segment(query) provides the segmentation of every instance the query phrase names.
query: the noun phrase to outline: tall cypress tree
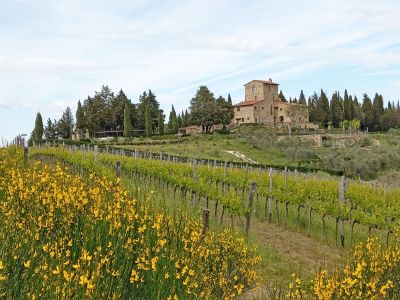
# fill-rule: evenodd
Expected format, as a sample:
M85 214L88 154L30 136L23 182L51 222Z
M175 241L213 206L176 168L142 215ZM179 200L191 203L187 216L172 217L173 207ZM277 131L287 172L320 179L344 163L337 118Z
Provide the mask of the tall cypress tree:
M146 136L148 137L152 136L153 132L152 122L151 109L149 104L146 108L145 113L145 124Z
M32 133L32 139L35 143L39 143L43 138L43 132L44 132L42 116L41 115L39 111L36 116L34 129Z
M300 103L298 104L305 104L303 105L307 104L306 101L306 99L304 95L303 90L301 90L298 102Z
M366 128L372 129L374 126L374 114L373 110L372 103L371 99L369 98L367 94L364 94L363 98L362 109L363 117L362 124L363 122L363 127Z
M324 91L321 88L321 93L316 103L315 108L315 122L320 123L323 127L327 127L329 120L329 101Z
M384 106L383 99L382 95L378 95L376 92L374 99L373 100L373 116L374 114L373 122L374 130L378 130L382 129L382 119L384 111Z
M178 126L177 121L177 117L176 112L173 105L172 106L171 111L169 117L168 125L168 129L170 133L177 133L177 128Z
M124 132L123 130L124 137L131 137L132 135L132 126L131 119L130 106L129 102L125 102L124 113L123 126L124 124Z
M158 119L158 129L159 135L164 135L164 116L162 112L160 111L159 110Z
M278 97L280 98L282 102L287 102L287 100L282 92L282 90L280 90Z
M228 104L229 102L232 106L232 101L231 96L232 95L228 94L228 99L227 97ZM183 114L182 115L183 117Z
M340 123L343 119L343 110L342 105L340 101L340 97L337 91L332 96L331 100L330 111L330 120L335 128L338 128L340 124Z
M76 112L76 128L79 132L80 131L84 130L85 122L84 117L84 111L80 101L79 99Z

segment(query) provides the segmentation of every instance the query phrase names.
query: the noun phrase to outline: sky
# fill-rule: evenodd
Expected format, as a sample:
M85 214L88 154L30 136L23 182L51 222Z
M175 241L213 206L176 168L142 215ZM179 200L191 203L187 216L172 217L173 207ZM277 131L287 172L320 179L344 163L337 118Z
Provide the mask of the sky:
M376 92L383 95L385 100L397 101L400 97L400 1L392 0L371 1L367 0L278 1L210 0L197 1L91 0L0 0L0 140L11 139L21 133L30 134L34 126L36 112L40 112L44 120L58 118L68 105L75 112L77 103L107 84L115 93L122 89L135 104L143 90L152 89L168 117L172 104L178 112L187 108L200 85L207 85L216 96L230 94L234 103L244 100L244 83L254 79L272 79L279 84L286 97L298 97L301 89L308 96L322 88L330 95L337 90L348 92L361 98L364 92L372 97Z

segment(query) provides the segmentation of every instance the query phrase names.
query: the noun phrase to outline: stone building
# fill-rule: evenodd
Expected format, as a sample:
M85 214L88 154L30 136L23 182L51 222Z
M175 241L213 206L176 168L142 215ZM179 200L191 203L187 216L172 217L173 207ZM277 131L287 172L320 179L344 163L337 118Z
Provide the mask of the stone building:
M304 114L296 117L296 120L291 120L288 115L289 107L295 108L297 104L280 101L278 89L279 84L269 79L268 81L264 80L253 80L245 84L245 100L237 104L233 105L234 109L234 117L232 121L233 126L248 123L258 123L277 126L293 125L306 128L309 123L308 118L308 111Z

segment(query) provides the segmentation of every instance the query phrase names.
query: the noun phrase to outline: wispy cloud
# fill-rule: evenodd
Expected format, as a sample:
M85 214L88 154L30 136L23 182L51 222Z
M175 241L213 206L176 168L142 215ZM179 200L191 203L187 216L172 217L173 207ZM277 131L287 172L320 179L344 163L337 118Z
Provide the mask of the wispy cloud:
M5 0L0 2L0 91L0 136L12 135L12 128L23 122L26 128L32 127L36 111L42 111L46 118L59 116L64 106L68 105L75 109L75 103L106 84L116 91L122 88L134 102L143 90L150 88L155 91L163 109L168 110L173 103L178 111L185 109L200 84L206 84L218 95L232 94L233 99L242 100L243 94L242 84L252 79L270 77L285 84L280 86L287 95L297 96L300 88L310 93L322 87L331 90L349 88L358 93L376 91L392 99L398 97L398 86L387 84L398 77L400 66L399 46L400 42L400 2L394 0L370 1L361 0L313 1L270 0L266 1L223 0L219 1L153 1L137 0L95 1ZM24 112L24 117L2 118L6 114L18 114Z

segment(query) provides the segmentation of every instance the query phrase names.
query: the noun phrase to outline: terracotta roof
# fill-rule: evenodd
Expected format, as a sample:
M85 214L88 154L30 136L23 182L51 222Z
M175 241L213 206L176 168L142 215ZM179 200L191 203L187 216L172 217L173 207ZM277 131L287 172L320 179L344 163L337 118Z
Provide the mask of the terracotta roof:
M251 101L243 101L232 106L235 106L233 107L242 106L249 106L253 105L258 101L254 100L249 100Z
M269 80L252 80L247 83L243 85L246 85L254 81L259 82L266 84L275 85L280 85L277 83L275 83Z

